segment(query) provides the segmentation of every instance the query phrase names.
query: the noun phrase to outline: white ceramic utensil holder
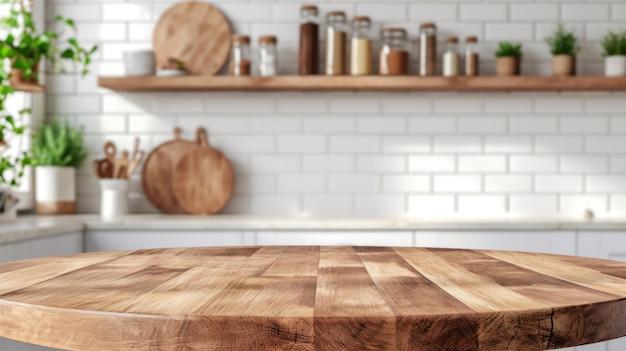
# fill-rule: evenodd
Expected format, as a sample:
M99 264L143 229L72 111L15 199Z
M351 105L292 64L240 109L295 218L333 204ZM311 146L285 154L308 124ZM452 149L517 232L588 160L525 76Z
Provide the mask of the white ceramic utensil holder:
M129 210L128 199L129 181L124 179L100 179L101 197L101 216L106 219L114 218L128 214Z
M607 56L605 59L605 76L626 76L626 56L620 55L615 56Z
M142 51L132 51L124 52L123 57L124 64L125 68L125 72L126 76L146 76L155 75L155 61L154 52L149 50L144 50Z

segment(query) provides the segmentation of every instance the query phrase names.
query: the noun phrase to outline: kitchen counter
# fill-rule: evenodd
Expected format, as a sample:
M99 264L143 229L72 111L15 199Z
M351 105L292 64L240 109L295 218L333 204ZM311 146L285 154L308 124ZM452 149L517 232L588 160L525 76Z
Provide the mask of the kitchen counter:
M176 215L169 216L161 215L129 215L116 220L105 221L98 215L75 215L54 217L22 216L15 222L0 223L0 244L63 234L74 231L207 231L215 230L228 231L279 231L283 230L320 231L392 231L396 230L411 231L557 231L561 230L580 231L626 231L626 219L603 219L587 220L567 218L463 219L373 218L322 218L236 215L220 215L207 217Z
M85 230L85 224L80 218L58 218L30 216L24 216L13 222L0 222L0 245L15 242L36 239L64 234L72 232L80 232Z

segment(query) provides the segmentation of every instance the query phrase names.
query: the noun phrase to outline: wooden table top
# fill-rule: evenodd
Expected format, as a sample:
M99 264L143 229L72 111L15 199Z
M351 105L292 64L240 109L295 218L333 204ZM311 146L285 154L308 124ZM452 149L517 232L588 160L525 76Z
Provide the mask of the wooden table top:
M96 253L14 262L0 265L0 336L31 343L70 350L172 350L456 350L544 350L601 341L626 335L626 263L574 257L509 252L405 248L328 247L240 247L148 250Z

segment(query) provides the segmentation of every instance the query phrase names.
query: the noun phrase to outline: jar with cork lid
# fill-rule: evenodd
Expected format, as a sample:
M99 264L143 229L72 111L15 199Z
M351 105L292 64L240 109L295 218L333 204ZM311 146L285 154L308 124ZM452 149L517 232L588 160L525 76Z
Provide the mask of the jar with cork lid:
M299 54L298 71L300 75L314 75L319 73L319 23L318 16L319 12L317 7L313 5L303 5L300 12L301 22L300 31Z
M326 43L325 70L326 75L343 75L347 73L346 67L347 63L346 57L347 53L347 36L348 28L346 14L342 11L330 11L327 15Z
M420 24L419 39L419 76L433 76L437 74L437 28L435 23L429 22Z
M382 31L382 37L383 43L380 52L379 75L407 75L409 70L409 55L407 31L402 28L384 28Z
M352 21L352 31L350 63L350 74L355 76L360 75L369 75L373 74L372 53L371 26L372 26L370 18L366 16L355 16Z
M251 69L250 37L243 35L232 35L232 44L230 60L230 74L234 76L249 76Z
M465 53L465 76L479 76L479 55L477 46L478 38L475 36L469 36L466 38Z
M260 76L266 77L273 76L277 75L277 39L275 36L260 36L259 39L259 62L258 71Z
M446 40L446 50L443 57L443 76L447 77L459 76L460 66L459 62L460 60L460 56L458 52L458 37L448 37Z

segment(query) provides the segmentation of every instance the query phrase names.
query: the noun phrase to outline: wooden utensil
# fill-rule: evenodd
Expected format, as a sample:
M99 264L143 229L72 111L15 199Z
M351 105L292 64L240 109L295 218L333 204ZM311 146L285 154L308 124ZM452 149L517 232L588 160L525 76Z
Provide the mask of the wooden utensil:
M163 69L171 58L183 63L187 71L194 75L213 75L218 72L225 63L229 55L231 44L231 32L229 23L222 13L215 7L208 3L195 1L177 3L164 13L156 25L153 37L153 45L156 59L157 69Z
M210 147L204 130L199 130L198 135L200 142L200 146L193 149L180 159L175 170L172 185L176 199L183 208L193 214L213 214L218 212L225 206L232 196L234 188L234 172L228 159L219 151Z
M117 148L115 144L110 141L105 143L104 148L104 153L107 160L113 164L115 164L115 159L117 152Z
M174 195L172 188L172 181L175 167L180 159L188 152L198 146L197 142L186 140L181 140L181 129L177 127L174 131L175 140L160 145L149 154L145 162L142 174L142 186L145 194L152 204L158 209L164 213L178 214L187 213L185 209L180 206Z
M102 160L94 160L93 165L93 169L96 176L101 179L108 179L113 178L114 172L114 167L112 163L106 158Z
M130 178L137 168L142 161L146 153L142 150L140 150L140 139L136 137L135 141L135 145L132 158L129 164L127 172L127 177Z
M121 157L115 160L114 174L115 178L120 179L128 179L127 174L129 163L129 155L128 151L123 151Z

